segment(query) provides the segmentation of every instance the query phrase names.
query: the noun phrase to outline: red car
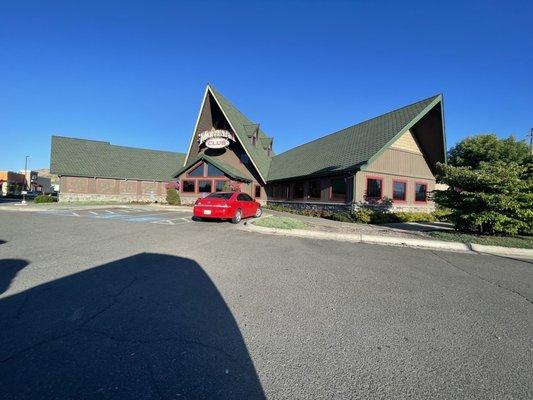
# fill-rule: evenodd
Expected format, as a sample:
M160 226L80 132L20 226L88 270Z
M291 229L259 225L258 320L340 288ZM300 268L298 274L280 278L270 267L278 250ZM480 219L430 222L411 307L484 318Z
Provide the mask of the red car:
M254 200L247 194L239 192L216 192L210 194L204 198L198 199L195 203L193 210L194 217L201 219L207 218L220 219L230 219L232 223L239 223L242 218L253 217L260 217L262 214L262 209L260 204Z

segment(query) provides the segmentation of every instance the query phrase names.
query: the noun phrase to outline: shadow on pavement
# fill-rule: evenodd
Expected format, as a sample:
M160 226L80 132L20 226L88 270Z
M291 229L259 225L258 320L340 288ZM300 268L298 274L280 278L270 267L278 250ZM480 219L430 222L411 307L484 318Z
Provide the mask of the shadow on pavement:
M29 264L28 261L20 259L0 259L0 294L4 293L9 287L11 283L19 271L26 267ZM0 245L6 242L0 240Z
M238 326L220 293L200 266L191 259L160 254L143 253L106 264L29 289L19 294L0 299L0 375L3 381L1 391L4 399L146 399L150 398L265 399L262 388ZM24 264L9 260L11 274L6 274L7 279Z

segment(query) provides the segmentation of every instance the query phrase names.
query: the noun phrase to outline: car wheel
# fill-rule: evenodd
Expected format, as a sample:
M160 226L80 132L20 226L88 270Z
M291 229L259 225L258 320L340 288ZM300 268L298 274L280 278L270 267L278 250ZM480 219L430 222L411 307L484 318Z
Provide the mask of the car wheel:
M240 222L242 218L242 213L240 209L238 209L235 214L231 221L232 223L236 224Z
M257 218L261 217L263 213L262 207L258 207L257 212L256 210L255 217Z

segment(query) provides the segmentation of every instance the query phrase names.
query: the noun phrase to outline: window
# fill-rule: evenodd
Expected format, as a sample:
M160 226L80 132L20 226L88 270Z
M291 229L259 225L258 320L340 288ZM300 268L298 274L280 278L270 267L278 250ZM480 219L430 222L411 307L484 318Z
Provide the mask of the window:
M226 175L220 170L216 167L208 163L208 167L207 176L211 177L224 176Z
M287 199L288 197L289 186L286 184L277 184L279 185L274 185L273 190L273 197L277 199Z
M241 193L241 194L238 195L237 198L238 201L253 201L253 200L249 195Z
M215 182L215 190L216 192L220 192L225 191L225 185L227 181L222 180L218 180L216 181Z
M230 199L233 194L234 193L212 193L205 197L208 198L212 198L223 199L227 200Z
M406 182L402 181L393 181L393 200L400 201L405 201L406 199Z
M345 201L346 199L346 182L344 178L334 178L332 179L331 180L331 191L330 200L339 201Z
M310 181L309 183L308 190L308 198L313 199L321 199L321 194L320 183L319 179L314 181Z
M182 192L187 193L194 193L195 191L195 181L193 180L186 180L182 181Z
M198 192L201 193L209 193L211 192L212 182L209 180L199 180L198 183Z
M427 184L423 183L416 183L415 188L415 201L418 202L426 202L427 200Z
M202 177L204 174L204 165L202 162L201 164L197 166L197 167L190 171L189 171L187 175L191 177Z
M257 139L255 135L253 136L252 137L252 145L255 146L256 146Z
M383 185L383 179L381 178L367 178L367 186L366 197L372 199L381 199L382 197Z
M294 191L293 198L296 199L303 199L304 195L304 183L302 182L297 182L295 183L294 184Z
M254 197L256 198L260 198L261 196L261 187L262 186L256 185L254 189Z

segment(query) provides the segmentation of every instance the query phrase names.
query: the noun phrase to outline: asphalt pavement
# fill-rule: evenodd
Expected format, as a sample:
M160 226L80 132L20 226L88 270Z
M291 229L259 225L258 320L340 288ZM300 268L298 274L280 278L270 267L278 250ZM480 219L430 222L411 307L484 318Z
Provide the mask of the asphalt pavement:
M171 213L131 207L127 213L113 208L70 210L78 216L66 213L0 211L0 399L408 399L532 399L533 264L499 257L274 236L245 232L227 222L194 222L184 210Z

